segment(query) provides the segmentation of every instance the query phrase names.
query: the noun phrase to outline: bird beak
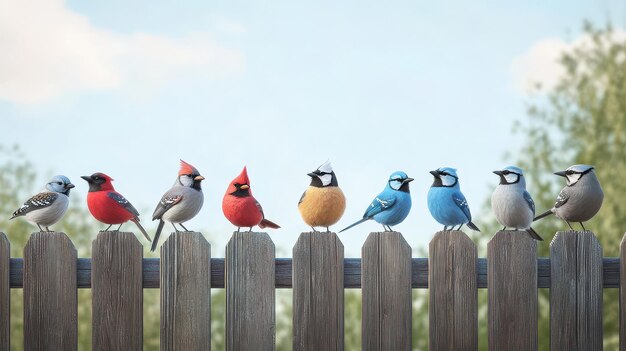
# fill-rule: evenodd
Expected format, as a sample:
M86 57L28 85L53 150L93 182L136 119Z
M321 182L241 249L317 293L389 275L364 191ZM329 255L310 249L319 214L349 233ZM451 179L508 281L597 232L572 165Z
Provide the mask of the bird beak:
M503 176L503 172L498 170L499 171L493 171L493 173L499 176Z
M434 177L439 178L439 174L437 170L432 171L428 172L434 176Z
M66 184L64 188L67 189L71 189L75 187L75 185L71 183L67 184Z
M415 179L411 178L408 178L404 180L403 181L402 183L404 183L402 184L409 183Z
M89 183L93 182L92 181L92 180L90 176L82 176L80 177Z
M555 172L554 174L559 176L566 177L567 175L566 171L558 171L560 172Z
M311 177L311 178L316 177L316 174L314 173L308 173L307 175Z
M199 175L195 177L194 180L197 181L201 181L205 179L203 176Z
M241 184L240 189L244 189L244 190L249 188L249 185L245 184L243 185L242 186Z

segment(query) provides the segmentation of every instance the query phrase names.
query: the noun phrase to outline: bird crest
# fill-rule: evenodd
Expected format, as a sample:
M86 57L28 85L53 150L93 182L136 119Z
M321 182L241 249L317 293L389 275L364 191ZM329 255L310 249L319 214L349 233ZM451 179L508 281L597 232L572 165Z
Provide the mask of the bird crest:
M191 174L199 174L199 172L195 167L190 164L186 162L181 159L180 162L181 162L180 166L181 165L178 175Z
M250 185L246 167L245 165L242 171L232 182L233 184L235 183L242 184L246 184Z
M332 173L333 171L331 163L328 159L327 161L320 166L318 168L319 171L325 173Z

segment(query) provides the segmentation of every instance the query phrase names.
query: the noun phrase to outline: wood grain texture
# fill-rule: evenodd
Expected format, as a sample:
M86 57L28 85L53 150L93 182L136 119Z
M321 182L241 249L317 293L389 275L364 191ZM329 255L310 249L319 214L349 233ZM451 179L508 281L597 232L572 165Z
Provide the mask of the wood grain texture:
M0 350L10 350L10 243L4 233L0 232Z
M411 279L411 260L412 250L401 234L397 232L377 232L369 235L362 249L362 349L367 351L390 350L411 350L412 342L412 302Z
M77 350L77 300L76 271L77 253L74 246L70 240L64 233L56 232L36 232L31 235L24 249L24 350Z
M93 325L92 350L97 351L119 351L142 350L143 322L142 260L143 256L143 247L132 232L100 232L92 245L92 311Z
M499 231L490 241L488 245L488 328L489 333L488 342L490 350L525 351L538 350L538 307L537 284L537 264L536 241L530 238L526 232L520 231Z
M470 351L478 349L478 306L477 273L477 247L466 234L460 231L440 231L432 239L429 246L429 332L429 350L459 350Z
M232 351L275 350L275 269L274 265L275 249L274 244L267 233L247 232L236 233L235 231L226 248L225 284L226 288L226 350Z
M211 250L210 246L201 233L193 232L181 232L179 233L172 233L161 247L161 278L160 299L161 305L160 332L161 350L165 351L178 350L184 351L211 350L211 291L210 272Z
M592 232L587 231L581 232L569 231L557 233L550 245L552 286L550 292L551 350L585 351L602 350L603 346L602 303L603 296L602 287L602 248Z
M343 245L335 233L313 232L309 232L301 234L293 250L293 326L294 330L293 351L316 351L320 350L333 351L344 349L344 293L343 289L344 251Z

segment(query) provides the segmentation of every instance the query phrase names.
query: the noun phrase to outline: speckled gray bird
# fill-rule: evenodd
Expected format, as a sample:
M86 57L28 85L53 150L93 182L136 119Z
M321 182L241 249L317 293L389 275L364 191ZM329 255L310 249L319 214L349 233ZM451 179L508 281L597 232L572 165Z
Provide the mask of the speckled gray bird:
M20 208L15 211L10 219L24 216L26 220L38 226L40 231L50 231L49 226L59 221L65 213L68 207L70 190L75 187L66 176L60 175L56 175L48 182L43 190L26 201Z
M556 172L555 174L566 178L567 185L562 189L557 198L554 207L536 217L534 220L540 219L552 214L566 222L572 231L571 222L577 222L585 229L583 222L587 221L594 217L600 209L602 205L604 194L599 181L594 170L594 166L580 164L571 166L564 171Z

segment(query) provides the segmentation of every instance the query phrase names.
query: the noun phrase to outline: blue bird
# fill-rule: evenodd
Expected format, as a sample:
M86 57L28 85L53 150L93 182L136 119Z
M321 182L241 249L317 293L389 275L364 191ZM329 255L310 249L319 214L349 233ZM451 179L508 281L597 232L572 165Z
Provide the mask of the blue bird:
M430 172L434 177L434 181L428 193L428 207L431 214L436 221L444 225L444 231L453 230L456 225L459 225L458 231L466 223L471 230L480 231L478 227L471 222L471 214L466 199L460 190L456 169L444 167Z
M407 174L401 171L397 171L390 176L385 188L372 202L365 212L362 219L341 230L340 233L368 220L372 219L383 225L384 231L392 231L391 227L400 223L408 216L411 206L411 199L410 195L409 184L414 179L408 177Z

